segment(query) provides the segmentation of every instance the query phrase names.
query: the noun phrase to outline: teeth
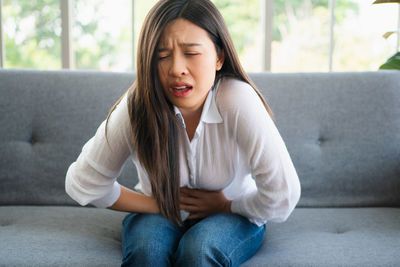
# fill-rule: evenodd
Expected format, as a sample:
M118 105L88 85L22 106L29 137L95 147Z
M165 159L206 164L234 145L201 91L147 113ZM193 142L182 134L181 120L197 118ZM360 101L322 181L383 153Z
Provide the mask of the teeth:
M183 86L181 87L175 87L172 89L179 91L184 91L190 89L190 87Z

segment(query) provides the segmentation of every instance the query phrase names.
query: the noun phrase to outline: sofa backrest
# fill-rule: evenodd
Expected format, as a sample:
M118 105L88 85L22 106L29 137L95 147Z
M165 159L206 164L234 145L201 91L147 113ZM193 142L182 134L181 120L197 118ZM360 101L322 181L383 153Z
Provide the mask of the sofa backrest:
M299 206L325 207L332 206L400 206L400 72L391 71L352 73L317 73L285 74L255 73L250 75L265 97L274 111L276 123L291 155L302 184L302 195ZM2 69L0 75L0 205L77 205L64 192L64 181L67 168L78 156L84 143L93 136L99 124L106 118L108 111L119 97L131 85L135 78L134 73L109 73L93 71L43 71ZM129 161L119 179L120 183L132 187L137 183L137 176L134 165Z
M126 73L113 73L85 71L47 71L11 70L0 70L0 155L0 205L75 205L76 203L66 194L64 185L66 172L70 164L75 161L86 141L94 135L97 128L106 117L113 104L130 86L134 78L134 74ZM126 185L135 185L136 174L132 164L126 164L128 168L121 177Z
M252 76L255 82L263 88L263 92L275 113L277 126L287 146L299 175L302 186L301 206L315 206L319 207L330 206L400 206L400 71L378 71L372 72L325 73L280 74L256 74Z

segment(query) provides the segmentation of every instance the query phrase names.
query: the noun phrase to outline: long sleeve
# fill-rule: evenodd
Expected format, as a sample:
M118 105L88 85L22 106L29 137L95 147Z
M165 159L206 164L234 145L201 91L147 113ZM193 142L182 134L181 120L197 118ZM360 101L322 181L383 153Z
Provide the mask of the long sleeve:
M119 198L120 192L120 186L116 180L122 170L124 164L132 152L128 137L130 132L129 127L129 116L127 104L127 96L126 94L111 115L107 127L107 140L105 132L106 121L103 121L97 130L95 135L84 145L80 154L76 161L70 165L66 175L65 188L69 196L81 205L86 205L90 203L97 207L105 208L111 206Z
M234 118L237 140L241 153L255 180L257 190L245 195L238 199L233 200L231 208L233 212L240 214L248 218L253 222L260 225L268 221L281 222L286 220L295 207L300 197L300 183L295 169L285 145L275 125L255 91L247 84L235 81L230 86L233 88L240 84L240 88L229 91L230 97L231 112Z

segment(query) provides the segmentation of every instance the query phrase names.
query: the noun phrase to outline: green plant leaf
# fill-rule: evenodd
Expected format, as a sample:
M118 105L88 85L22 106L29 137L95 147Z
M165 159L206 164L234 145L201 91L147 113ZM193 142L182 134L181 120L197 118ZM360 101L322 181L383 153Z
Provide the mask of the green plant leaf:
M395 69L400 70L400 52L397 52L396 54L391 57L382 65L381 65L379 69Z

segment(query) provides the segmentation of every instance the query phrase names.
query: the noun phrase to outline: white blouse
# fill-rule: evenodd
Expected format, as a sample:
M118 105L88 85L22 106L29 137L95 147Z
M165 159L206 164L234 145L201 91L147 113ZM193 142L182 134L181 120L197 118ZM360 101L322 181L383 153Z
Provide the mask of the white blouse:
M180 186L213 190L221 189L227 199L232 200L231 211L244 216L259 226L269 221L281 222L286 220L295 207L300 197L300 185L298 177L285 145L274 123L257 94L249 84L232 78L224 78L208 95L204 105L200 121L191 142L184 130L180 139ZM127 99L126 95L109 117L107 141L105 137L105 121L101 124L96 133L84 146L77 160L69 168L66 175L66 192L81 205L92 204L97 207L105 208L113 205L120 196L120 188L117 179L129 155L138 169L139 182L135 188L147 195L152 195L150 182L145 169L140 163L136 153L129 140L130 132ZM179 109L175 107L175 111L185 128L184 121Z

